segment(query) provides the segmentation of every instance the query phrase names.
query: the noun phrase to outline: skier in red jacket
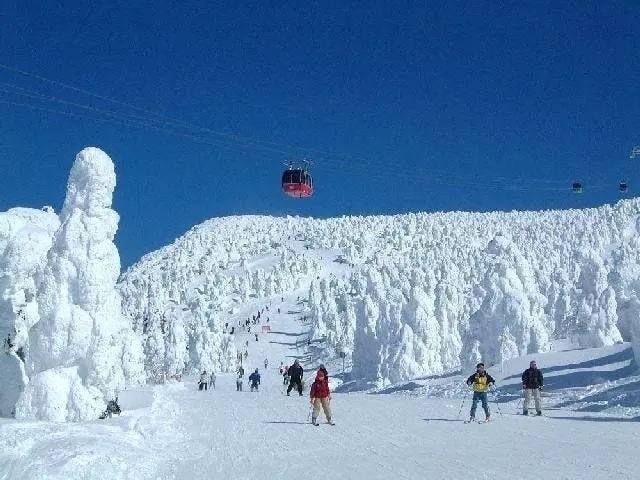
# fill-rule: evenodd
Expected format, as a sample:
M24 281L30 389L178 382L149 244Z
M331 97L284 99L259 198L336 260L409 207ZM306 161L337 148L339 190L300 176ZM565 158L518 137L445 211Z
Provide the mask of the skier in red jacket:
M310 392L310 402L313 406L312 421L313 425L318 426L317 419L320 412L321 406L326 416L327 421L330 425L334 425L331 418L332 417L330 405L331 395L328 382L324 372L321 369L317 374L316 378L311 387Z

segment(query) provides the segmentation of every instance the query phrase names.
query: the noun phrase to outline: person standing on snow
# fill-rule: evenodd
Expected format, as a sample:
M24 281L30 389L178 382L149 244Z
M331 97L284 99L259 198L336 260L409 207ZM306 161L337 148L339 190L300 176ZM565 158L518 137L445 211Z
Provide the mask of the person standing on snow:
M242 365L240 365L238 369L238 373L240 379L241 378L244 376L244 369Z
M268 359L266 358L265 357L264 364L265 369L269 368L268 367Z
M206 392L207 388L207 384L209 379L206 370L203 370L200 376L198 384L200 392L204 389Z
M538 369L535 361L530 361L530 367L523 372L522 377L522 381L524 393L523 415L528 415L528 408L533 397L535 404L536 412L537 416L542 415L541 408L541 397L540 393L543 387L543 373Z
M216 376L214 372L212 372L209 379L209 388L211 388L215 389Z
M313 406L312 421L313 425L318 426L317 419L322 406L328 424L333 425L332 419L332 415L330 406L331 394L329 387L328 380L322 370L318 370L316 377L310 389L310 402Z
M286 385L288 382L289 384L289 378L288 374L289 366L284 366L283 371L283 385Z
M289 396L292 389L296 386L300 396L302 396L303 387L302 386L303 369L300 365L298 360L296 359L293 365L288 368L288 374L290 381L289 385L287 389L287 396Z
M236 381L236 390L242 392L242 375L238 374Z
M254 372L249 376L250 387L250 391L254 391L254 388L257 392L259 390L260 380L260 376L258 372L258 371L257 367Z
M487 398L487 392L490 385L495 385L495 380L485 371L483 363L478 363L476 372L469 377L466 382L467 385L473 388L474 393L472 403L469 422L474 421L478 401L482 402L482 407L485 413L485 421L490 421L490 413Z

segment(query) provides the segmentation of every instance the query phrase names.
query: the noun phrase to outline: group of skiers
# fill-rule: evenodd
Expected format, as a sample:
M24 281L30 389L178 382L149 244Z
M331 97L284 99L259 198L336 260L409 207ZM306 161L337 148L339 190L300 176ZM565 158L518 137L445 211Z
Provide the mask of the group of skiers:
M251 332L251 326L260 323L262 317L265 312L269 312L269 307L268 305L259 310L258 310L256 315L253 315L245 320L238 320L237 326L239 330L244 330L250 334ZM234 334L236 330L236 326L231 326L230 328L229 322L225 322L223 333L227 333ZM270 319L267 315L266 319L266 323L269 323ZM258 341L257 334L256 335L256 341ZM279 309L277 313L280 313Z
M313 425L319 425L317 420L321 410L323 411L328 424L334 425L330 404L331 396L328 379L328 372L324 365L321 364L316 372L316 376L310 388L310 403L312 406L311 420ZM285 379L289 384L286 392L288 397L294 388L298 391L300 397L303 395L303 380L304 370L297 358L291 366L285 367L282 362L280 366L280 371ZM216 377L215 373L208 374L205 369L201 374L198 383L199 390L207 390L207 388L215 388ZM259 391L261 380L258 367L248 378L251 391ZM242 391L242 386L244 373L244 369L241 364L238 369L236 381L236 387L237 391ZM269 363L265 358L265 364Z
M200 391L205 390L206 392L207 387L215 389L216 376L215 372L211 372L209 375L206 370L203 370L201 374L198 382L198 386Z
M487 394L491 387L495 387L495 380L485 369L485 364L481 362L476 365L476 371L466 379L466 383L473 391L473 397L468 422L474 422L478 403L480 403L485 414L485 422L490 421L490 412ZM330 402L331 396L328 380L328 373L324 365L320 365L310 389L310 402L313 407L312 414L312 425L318 425L317 419L321 409L323 410L328 423L333 425ZM538 369L535 361L531 361L529 368L522 373L521 377L524 394L522 415L528 415L531 402L534 402L536 415L542 415L541 398L540 392L543 388L543 373ZM288 384L286 391L287 397L295 387L301 397L303 393L303 380L304 370L296 358L293 365L286 367L281 361L280 372L283 376L283 384ZM208 374L205 369L201 374L198 383L199 390L215 389L216 376L214 372ZM248 378L251 391L259 391L261 379L258 368ZM238 369L236 384L237 391L242 391L242 381L244 374L244 369L241 364ZM269 360L264 359L266 369Z
M485 414L485 421L490 421L490 413L487 396L490 387L495 386L495 381L485 369L484 363L478 363L476 366L476 372L468 377L466 383L473 391L472 403L468 422L474 422L478 402L480 401ZM532 399L534 400L536 415L542 415L541 402L541 397L540 393L543 388L543 373L538 369L535 361L531 361L529 368L524 371L521 377L524 394L523 405L523 415L528 415L530 404Z

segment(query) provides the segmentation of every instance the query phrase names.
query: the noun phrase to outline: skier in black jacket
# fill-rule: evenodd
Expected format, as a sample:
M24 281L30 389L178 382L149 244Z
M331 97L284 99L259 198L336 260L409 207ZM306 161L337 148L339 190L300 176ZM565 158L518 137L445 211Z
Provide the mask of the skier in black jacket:
M531 400L533 396L535 402L536 414L541 416L541 397L540 393L543 387L543 373L538 369L535 361L531 361L528 369L523 372L522 377L522 381L525 398L523 404L523 414L528 416L528 409Z
M303 369L300 365L298 360L296 359L293 365L289 367L288 372L287 372L290 379L289 385L287 389L287 396L289 396L291 391L295 385L299 393L299 397L303 395L302 390L303 390L302 385Z
M250 387L250 391L254 391L254 388L257 392L259 390L260 380L261 380L257 367L254 372L249 376Z

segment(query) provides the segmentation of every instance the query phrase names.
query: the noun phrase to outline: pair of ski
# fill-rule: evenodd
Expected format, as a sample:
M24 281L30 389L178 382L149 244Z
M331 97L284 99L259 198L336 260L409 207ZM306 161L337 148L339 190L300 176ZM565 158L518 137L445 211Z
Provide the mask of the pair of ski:
M465 419L464 424L469 424L474 423L481 424L490 423L489 421L485 420L466 420Z
M329 425L335 426L336 424L333 422L325 422ZM317 426L318 426L321 424L317 422L316 423L312 423L312 425Z

